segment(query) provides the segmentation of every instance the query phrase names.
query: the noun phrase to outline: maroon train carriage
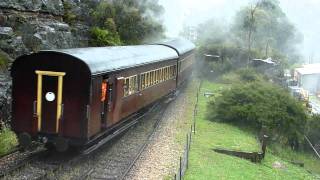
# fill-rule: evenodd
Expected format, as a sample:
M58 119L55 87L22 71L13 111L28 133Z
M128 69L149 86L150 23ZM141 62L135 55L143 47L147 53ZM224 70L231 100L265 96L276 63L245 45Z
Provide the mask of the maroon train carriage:
M165 41L167 42L159 43L159 44L175 49L179 57L177 64L178 69L176 70L178 71L177 78L177 87L179 87L186 82L186 81L191 75L193 70L194 56L194 51L193 51L195 47L190 41L183 39L176 39L178 40Z
M125 118L170 93L175 91L178 85L191 74L190 69L192 65L194 45L188 41L180 39L153 45L145 45L110 47L82 48L45 51L19 57L14 62L11 69L12 82L12 128L18 135L21 146L28 146L32 140L55 145L58 150L63 151L70 146L81 147L91 142L105 132L119 125Z

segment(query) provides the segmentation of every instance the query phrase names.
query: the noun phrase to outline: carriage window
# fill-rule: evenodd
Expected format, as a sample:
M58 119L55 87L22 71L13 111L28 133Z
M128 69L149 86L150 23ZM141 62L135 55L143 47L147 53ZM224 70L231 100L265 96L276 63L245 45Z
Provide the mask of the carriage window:
M173 78L174 74L174 69L173 68L175 67L171 66L170 70L171 76L170 78Z
M165 68L162 68L162 80L165 81Z
M152 75L151 72L148 72L149 76L148 81L148 87L151 86Z
M108 82L104 81L102 83L101 89L102 87L101 92L101 102L104 102L106 100L107 88L107 83Z
M154 70L147 72L141 73L139 77L140 77L139 83L138 83L137 87L139 87L139 90L142 90L147 88L153 85L155 85L167 80L174 78L177 72L177 66L175 65L171 66L164 67ZM128 93L138 91L138 89L136 89L134 90L129 88ZM133 83L125 81L126 84L129 83L130 88L135 86L133 85L130 86L130 84L135 84ZM133 79L134 82L138 82L138 79L136 75L135 79Z
M151 71L150 74L150 86L154 85L153 84L153 71Z
M152 72L149 72L149 86L153 85L152 84Z
M144 89L145 87L145 82L144 77L145 79L145 74L141 74L140 77L140 89Z
M165 68L162 68L163 74L162 72L163 77L162 78L164 82L165 80Z
M135 93L136 91L137 93L138 87L138 80L137 75L133 75L135 76L132 76L125 78L124 85L124 97L128 96Z
M145 87L146 89L149 85L149 74L148 73L144 73L145 75Z
M166 70L166 74L165 79L168 80L168 67L166 67L165 70Z

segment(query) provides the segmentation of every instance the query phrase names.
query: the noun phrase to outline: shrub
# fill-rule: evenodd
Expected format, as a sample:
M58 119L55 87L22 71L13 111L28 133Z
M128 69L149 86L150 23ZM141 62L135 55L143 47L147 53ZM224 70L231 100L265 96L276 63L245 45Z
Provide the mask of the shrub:
M279 87L267 82L259 82L255 81L244 84L239 84L233 85L230 89L223 92L221 96L214 101L210 102L208 106L208 118L212 120L216 120L249 126L261 130L262 126L268 130L269 134L272 134L274 139L278 139L285 143L290 144L296 147L303 137L307 117L304 109L301 104L291 97L288 92Z
M76 19L77 21L77 17L74 13L73 11L72 13L72 5L68 2L63 1L65 2L63 2L64 10L63 20L68 23L71 24L75 23Z
M314 143L320 143L320 115L318 114L313 114L308 120L306 128L306 134L310 140L311 141Z
M232 84L237 83L244 83L256 81L261 81L261 83L264 79L263 75L259 73L257 73L255 69L251 68L243 68L238 70L229 72L230 73L225 74L220 77L220 81L221 81L224 83Z
M119 35L116 33L111 33L110 31L102 29L98 27L94 27L90 29L90 36L91 34L90 44L93 46L109 46L120 45L121 43Z
M8 64L10 61L10 57L2 51L0 49L0 70L3 69L5 69L8 65Z
M12 150L18 143L15 133L11 131L7 128L4 128L4 129L0 131L0 156L5 154Z
M237 70L236 73L239 74L240 80L245 82L262 81L263 78L262 75L256 72L255 69L251 68L244 68Z

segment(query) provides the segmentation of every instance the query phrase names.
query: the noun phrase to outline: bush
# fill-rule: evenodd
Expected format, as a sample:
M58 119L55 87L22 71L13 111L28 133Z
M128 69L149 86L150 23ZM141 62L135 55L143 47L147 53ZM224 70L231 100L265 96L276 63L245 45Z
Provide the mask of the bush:
M93 46L109 46L120 45L121 43L119 35L116 33L111 33L110 31L102 29L97 27L93 27L92 29L91 27L90 34L91 35L90 44Z
M263 78L262 75L256 72L255 69L251 68L242 68L244 69L240 69L235 72L238 74L239 74L240 80L245 82L262 81Z
M10 58L6 53L1 50L0 51L0 71L2 69L6 69L8 65L9 61L10 63Z
M0 156L5 154L12 150L18 143L15 133L11 131L7 128L4 128L4 129L0 131Z
M223 92L221 96L214 101L210 102L208 106L208 118L212 120L216 120L249 126L261 130L263 126L269 133L273 135L273 138L296 147L303 138L307 116L306 115L305 110L302 105L289 95L289 93L279 87L267 82L259 82L256 81L247 83L235 85L230 89ZM251 80L251 77L244 76L246 79Z
M255 69L251 68L243 68L238 70L229 72L230 73L225 74L220 77L220 81L221 81L224 83L232 84L237 83L245 83L249 82L258 81L262 82L264 78L261 74L256 72Z
M75 23L76 19L77 21L77 17L74 13L73 11L72 13L72 5L68 2L63 1L65 2L63 2L64 10L63 20L68 23L71 24Z
M320 143L320 116L319 114L315 114L311 116L308 120L306 128L306 134L310 140L311 142L316 143Z

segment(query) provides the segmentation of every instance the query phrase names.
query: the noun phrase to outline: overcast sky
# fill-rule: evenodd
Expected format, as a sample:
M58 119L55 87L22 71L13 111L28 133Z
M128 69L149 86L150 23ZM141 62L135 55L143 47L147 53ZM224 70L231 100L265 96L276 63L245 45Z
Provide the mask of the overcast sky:
M167 35L171 37L177 37L184 24L189 25L195 25L211 18L214 18L220 22L227 23L231 21L237 11L249 3L255 2L252 0L158 0L165 8L164 21L167 31ZM302 53L305 57L306 61L311 58L320 62L320 0L280 0L280 5L285 13L286 13L289 19L304 36L304 41L301 46Z

